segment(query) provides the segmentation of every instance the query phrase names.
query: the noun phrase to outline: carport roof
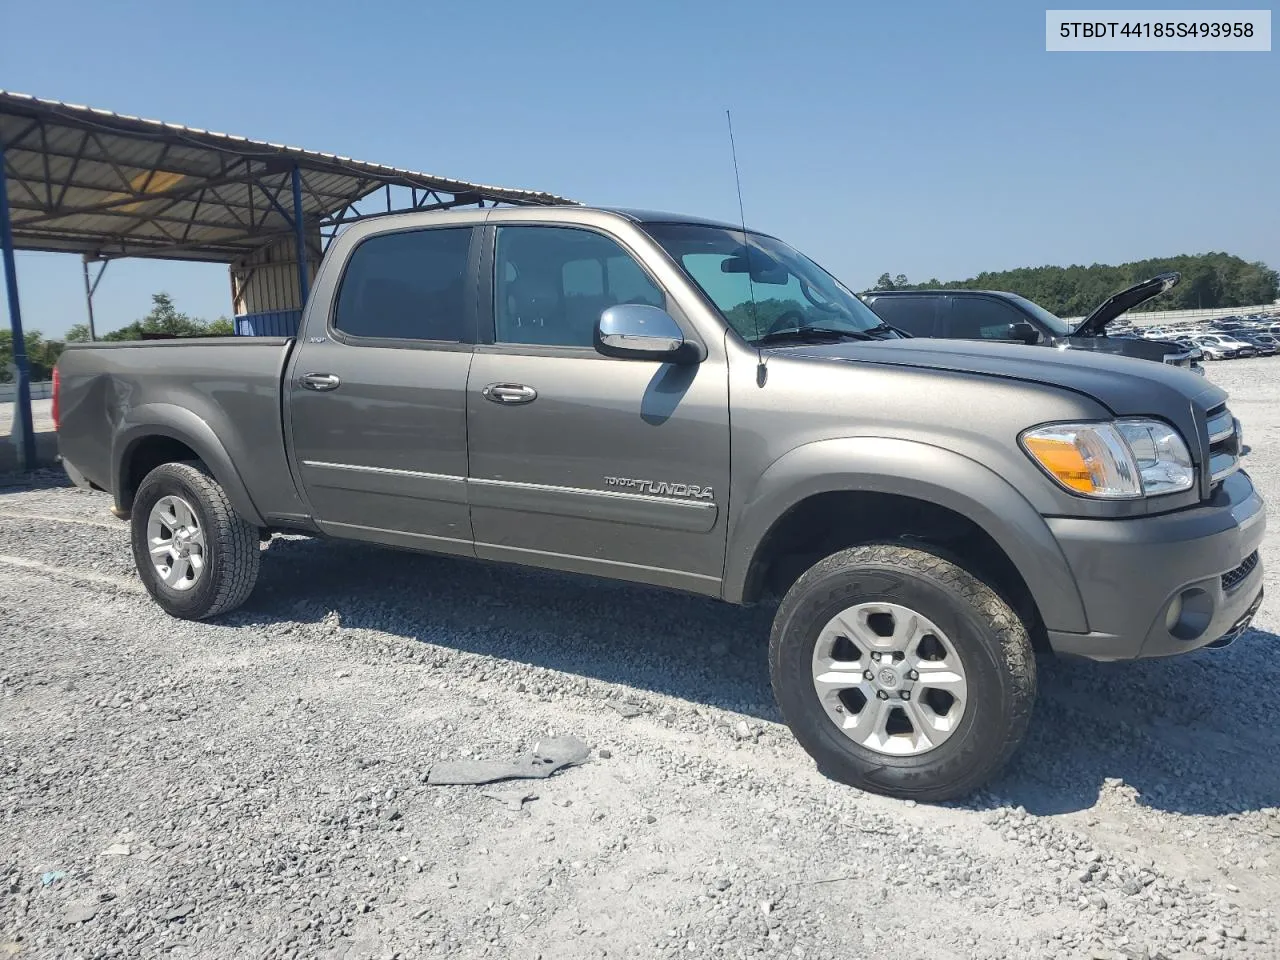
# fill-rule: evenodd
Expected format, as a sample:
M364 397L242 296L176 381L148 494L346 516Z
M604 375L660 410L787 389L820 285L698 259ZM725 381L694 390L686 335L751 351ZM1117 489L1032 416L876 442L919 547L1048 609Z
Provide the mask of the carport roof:
M479 184L312 151L0 90L0 140L7 177L14 244L17 249L72 252L103 259L134 256L226 262L236 260L292 231L292 172L298 168L304 223L332 228L357 216L351 205L383 187L409 188L415 209L439 209L462 205L573 203L554 194Z

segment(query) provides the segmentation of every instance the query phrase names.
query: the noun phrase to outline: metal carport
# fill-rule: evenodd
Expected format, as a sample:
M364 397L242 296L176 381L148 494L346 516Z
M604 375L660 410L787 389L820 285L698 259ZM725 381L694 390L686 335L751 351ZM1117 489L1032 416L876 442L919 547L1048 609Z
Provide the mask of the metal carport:
M387 195L381 213L412 209L433 210L469 205L573 203L553 194L474 183L66 103L0 90L0 234L14 347L18 406L13 428L20 436L19 465L28 470L35 462L29 383L14 257L15 250L79 253L84 263L86 299L91 332L93 291L108 263L123 256L249 264L270 248L291 247L292 273L296 273L297 309L305 302L310 264L344 225L375 213L355 206L380 190ZM90 280L89 263L99 262L98 278Z

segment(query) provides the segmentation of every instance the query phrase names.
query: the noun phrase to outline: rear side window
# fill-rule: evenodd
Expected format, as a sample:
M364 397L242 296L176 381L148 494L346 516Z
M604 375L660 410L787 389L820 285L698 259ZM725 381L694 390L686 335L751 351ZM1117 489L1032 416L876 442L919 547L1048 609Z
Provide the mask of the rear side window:
M351 256L340 286L334 325L340 332L358 337L459 342L465 339L466 282L472 227L456 227L394 233L371 237L359 244Z
M935 333L935 318L938 298L928 297L894 297L878 297L869 304L873 311L890 325L917 337L933 337Z

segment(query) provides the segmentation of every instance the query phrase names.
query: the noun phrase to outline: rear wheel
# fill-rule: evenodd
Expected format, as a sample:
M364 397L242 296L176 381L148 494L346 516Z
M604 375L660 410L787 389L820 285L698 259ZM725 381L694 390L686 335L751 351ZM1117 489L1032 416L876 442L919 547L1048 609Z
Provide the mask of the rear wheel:
M797 739L827 776L872 792L939 802L971 792L1000 770L1025 735L1035 697L1035 662L1027 631L1013 610L988 586L951 561L923 549L887 544L854 547L824 559L800 577L781 603L771 635L770 662L775 696Z
M143 480L134 499L131 521L132 548L138 573L149 593L168 614L185 619L202 619L224 613L241 605L254 589L259 567L259 529L239 516L219 484L197 463L168 463L155 468Z

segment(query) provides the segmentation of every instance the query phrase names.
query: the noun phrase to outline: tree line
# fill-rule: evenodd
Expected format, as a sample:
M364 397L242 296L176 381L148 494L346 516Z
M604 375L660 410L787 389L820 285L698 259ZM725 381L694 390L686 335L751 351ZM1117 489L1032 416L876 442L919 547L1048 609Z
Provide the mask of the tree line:
M210 321L192 317L178 310L169 294L161 292L152 295L152 309L148 314L124 327L100 336L103 341L127 341L161 337L186 336L231 336L234 331L232 321L225 317ZM23 331L32 382L48 381L52 376L53 368L67 343L90 341L89 330L87 324L77 324L69 330L64 340L46 339L39 330ZM12 331L6 328L0 331L0 382L12 382L13 349Z
M1280 294L1280 274L1260 261L1251 262L1223 252L1141 260L1112 266L1106 264L1028 267L980 274L969 279L943 282L936 279L912 283L905 275L884 273L868 292L896 289L989 289L1018 293L1062 317L1085 316L1106 298L1124 288L1163 272L1176 271L1183 275L1180 284L1167 293L1138 307L1137 311L1228 308L1272 303Z

